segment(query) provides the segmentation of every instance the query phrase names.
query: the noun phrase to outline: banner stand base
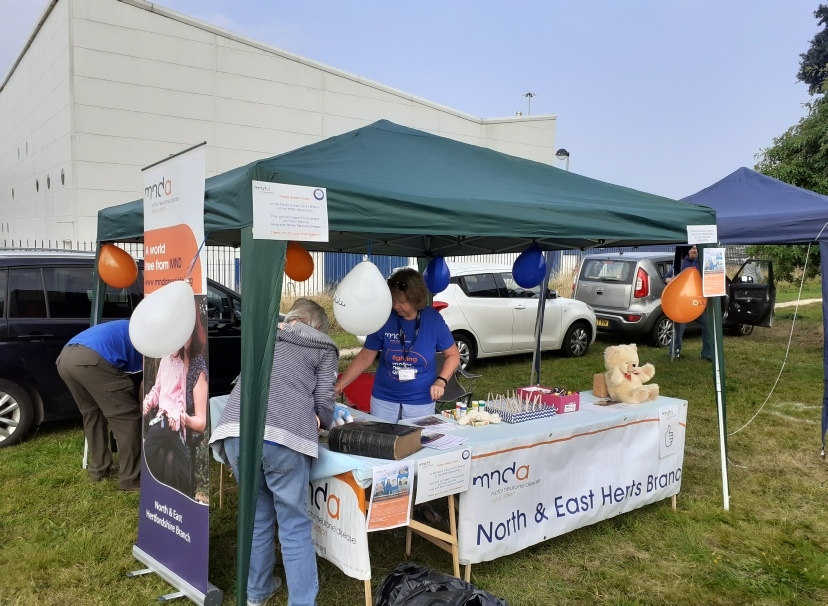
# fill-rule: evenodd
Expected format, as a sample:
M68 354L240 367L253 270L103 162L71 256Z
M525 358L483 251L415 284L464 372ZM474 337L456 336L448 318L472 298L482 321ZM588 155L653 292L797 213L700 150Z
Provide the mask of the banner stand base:
M220 606L223 600L223 591L210 584L206 594L196 588L164 566L136 545L133 545L132 554L137 560L146 565L147 569L127 573L128 578L151 573L157 574L180 592L163 596L158 601L165 601L179 597L186 597L200 606Z
M173 592L175 593L166 594L158 597L158 602L164 602L171 601L185 596L184 592Z

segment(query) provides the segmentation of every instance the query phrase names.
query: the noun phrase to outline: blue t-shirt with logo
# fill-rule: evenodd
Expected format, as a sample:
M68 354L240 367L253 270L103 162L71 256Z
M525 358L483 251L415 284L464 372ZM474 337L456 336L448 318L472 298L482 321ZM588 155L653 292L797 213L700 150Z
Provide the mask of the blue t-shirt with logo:
M405 404L430 404L433 400L430 395L430 387L434 382L440 369L435 367L435 352L448 350L454 344L454 340L442 316L433 307L427 307L419 312L419 320L406 320L393 311L383 327L366 338L365 348L379 352L379 360L372 395L378 399ZM400 381L398 377L399 369L415 369L416 373L414 380ZM402 345L400 337L400 327L405 338Z

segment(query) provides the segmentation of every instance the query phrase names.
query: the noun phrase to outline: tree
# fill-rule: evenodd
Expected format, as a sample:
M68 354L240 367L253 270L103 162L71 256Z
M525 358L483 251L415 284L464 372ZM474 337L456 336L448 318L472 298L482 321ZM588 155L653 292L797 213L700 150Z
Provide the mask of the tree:
M796 125L790 128L782 135L773 139L773 145L763 150L757 157L759 161L755 167L757 171L785 182L822 194L828 194L828 100L823 98L813 100L805 104L809 112Z
M753 258L764 259L769 259L773 261L774 280L779 281L794 282L797 278L797 273L804 268L806 272L806 278L814 278L820 274L820 253L818 245L812 243L806 268L805 261L808 245L755 245L746 247L746 253Z
M809 86L809 94L814 95L825 92L823 86L828 74L828 6L820 4L814 15L820 25L827 26L822 31L816 34L812 40L809 50L801 55L800 69L796 78Z
M755 167L758 172L802 188L828 195L828 99L820 98L807 103L808 114L779 137L774 138L772 146L763 150L757 157L759 161ZM752 256L771 259L774 263L774 274L779 280L792 281L796 270L805 267L807 245L765 245L749 247L746 252ZM807 265L807 277L815 277L820 271L819 246L812 246Z
M755 167L757 171L790 184L822 194L828 194L828 99L825 95L828 79L828 5L820 4L814 14L820 25L825 26L812 40L809 50L802 55L797 79L809 85L809 94L816 97L806 104L807 115L781 135L773 139L773 145L757 155L758 162ZM765 245L748 247L747 252L752 256L774 260L774 275L781 280L793 281L796 270L806 267L807 245ZM807 261L807 277L816 276L820 270L819 246L812 246Z

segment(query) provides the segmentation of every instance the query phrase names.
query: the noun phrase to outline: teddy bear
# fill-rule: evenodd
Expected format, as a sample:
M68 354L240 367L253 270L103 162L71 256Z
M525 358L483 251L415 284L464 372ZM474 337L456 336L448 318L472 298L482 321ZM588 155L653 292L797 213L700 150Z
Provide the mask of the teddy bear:
M613 400L626 403L640 403L658 398L659 388L658 384L643 385L655 375L655 367L649 363L639 367L639 358L636 344L630 344L606 347L604 354L604 358L606 370L605 376L607 392Z

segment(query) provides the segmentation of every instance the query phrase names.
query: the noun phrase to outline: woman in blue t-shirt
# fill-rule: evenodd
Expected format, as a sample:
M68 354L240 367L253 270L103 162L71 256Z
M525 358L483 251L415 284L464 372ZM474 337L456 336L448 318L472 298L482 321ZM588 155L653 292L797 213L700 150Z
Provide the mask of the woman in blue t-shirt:
M460 363L460 354L449 329L439 312L427 305L428 293L424 280L416 270L407 268L396 271L387 281L392 297L392 311L387 321L380 330L367 337L364 347L352 361L335 385L336 396L371 365L380 354L371 399L371 414L389 422L432 414L435 409L435 401L442 397L446 384ZM444 357L442 368L436 368L435 353L442 350Z

